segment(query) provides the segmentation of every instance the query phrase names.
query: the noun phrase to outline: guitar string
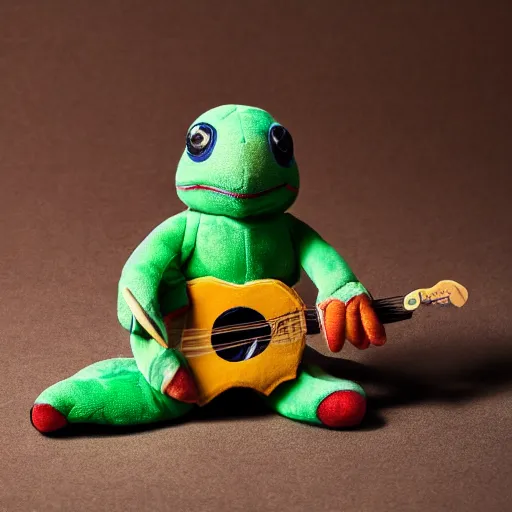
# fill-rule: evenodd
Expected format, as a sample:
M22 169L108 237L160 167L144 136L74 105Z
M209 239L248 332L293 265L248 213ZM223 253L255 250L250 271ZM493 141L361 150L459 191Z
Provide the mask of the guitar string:
M187 332L204 332L204 334L182 336L181 341L183 342L187 341L187 346L182 348L182 353L188 358L205 356L211 354L254 343L254 342L261 343L268 341L274 344L279 344L298 343L297 339L290 339L288 332L286 337L275 333L268 335L245 338L215 345L215 347L211 345L211 335L226 333L236 332L269 326L270 323L274 323L287 317L298 317L286 326L293 327L298 324L303 325L300 317L310 311L316 311L311 309L306 309L292 312L264 321L256 321L233 325L222 328L210 329L192 328L194 329L171 329L168 331ZM398 296L373 301L373 305L381 308L383 314L386 309L392 309L398 306L403 306L403 297ZM198 341L203 338L207 339L207 344ZM388 310L388 315L396 313Z
M222 344L219 344L214 347L210 344L206 345L205 344L195 347L188 345L182 349L182 353L188 357L198 357L203 356L237 347L241 347L245 345L252 344L255 342L261 343L267 341L272 341L273 344L281 344L298 343L297 339L291 339L287 336L279 335L274 335L270 335L248 338ZM301 322L299 321L289 325L301 324Z
M230 346L219 349L212 347L208 348L198 349L189 350L188 347L180 351L188 358L191 357L198 357L208 355L230 349L231 348L241 347L245 345L252 344L257 340L258 343L267 341L271 341L275 344L283 345L284 344L294 343L298 343L297 339L288 339L282 340L276 339L272 340L272 336L267 336L263 337L255 338L234 343Z
M270 334L265 336L253 337L242 339L215 345L215 347L211 345L211 336L207 336L207 344L202 343L195 346L187 342L187 346L182 348L182 353L188 357L199 357L226 350L254 343L255 341L259 343L267 341L272 341L273 344L280 344L297 343L297 339L290 339L289 337L281 335ZM299 320L287 325L293 326L303 323Z
M301 310L292 312L279 316L260 321L254 321L237 324L220 328L209 329L205 328L186 328L185 331L189 333L191 337L198 337L192 333L196 332L201 333L206 333L203 335L208 337L213 334L219 334L235 332L267 326L280 320L284 320L288 317L300 316L304 313L315 311L311 309ZM167 332L180 333L185 329L178 328L172 328L167 330ZM388 301L392 298L388 299L379 299L379 302ZM393 305L390 301L388 305Z
M232 326L229 325L224 327L216 328L216 332L223 332L228 330L232 328L232 327L245 326L258 325L263 324L270 323L290 317L303 314L307 310L295 310L275 317L271 317L267 319L239 323ZM204 329L192 328L191 330L206 330Z
M272 337L277 338L283 335L284 330L280 332L273 330L275 331L268 334L264 334L259 336L255 335L237 339L238 340L229 341L222 343L212 343L212 336L201 336L201 338L181 338L179 342L181 345L191 349L200 349L204 347L209 347L213 345L216 347L228 347L228 348L234 344L245 341L245 340L264 339L268 337ZM290 330L297 332L298 328L302 327L302 322L296 322L287 324L288 333Z
M192 333L198 332L203 333L207 333L208 336L212 334L225 334L262 327L277 323L279 321L283 321L287 319L296 317L300 318L304 311L295 311L277 317L269 318L268 320L254 321L236 324L229 326L211 329L205 328L184 328L186 329L174 328L168 329L167 332L176 332L180 333L184 331Z
M208 352L216 352L228 350L234 348L244 346L256 342L261 343L272 340L272 335L268 335L264 336L250 339L246 339L234 341L219 348L218 346L200 347L197 348L183 347L182 350L183 353L194 353L198 354ZM284 343L284 341L275 339L275 343Z
M283 336L283 332L276 332L259 336L252 336L231 341L223 343L216 343L214 347L230 347L237 343L242 342L246 340L261 340L271 337L278 338ZM211 341L211 337L207 336L205 340L206 343L202 341L197 343L192 342L182 338L181 341L182 344L186 344L186 347L192 349L200 349L205 346L209 347L213 345ZM301 322L296 322L287 324L287 328L289 329L302 326Z
M245 338L215 345L215 349L211 344L211 339L212 335L225 334L247 330L252 330L259 327L268 327L270 323L275 323L288 317L293 318L292 322L287 324L288 329L302 323L300 317L307 312L317 311L313 309L306 309L289 313L263 321L255 321L238 324L221 328L209 329L196 328L186 329L170 329L169 332L177 332L181 333L186 332L203 333L205 334L189 334L181 337L181 343L186 342L187 347L183 347L182 352L189 357L197 357L254 343L256 341L260 343L267 341L271 341L274 336L274 343L280 344L297 342L286 338L283 341L283 335L275 334ZM377 302L379 306L391 306L395 303L401 303L402 297L381 299Z
M277 328L279 324L278 321L273 321L271 320L267 322L264 321L257 323L242 325L244 324L236 324L227 329L203 329L198 333L189 333L187 328L184 329L185 335L181 337L184 339L195 339L203 337L216 336L246 331L252 331L256 329L268 327L273 328ZM300 315L295 316L297 317L290 317L286 319L281 319L280 323L288 326L290 322L295 323L301 323Z

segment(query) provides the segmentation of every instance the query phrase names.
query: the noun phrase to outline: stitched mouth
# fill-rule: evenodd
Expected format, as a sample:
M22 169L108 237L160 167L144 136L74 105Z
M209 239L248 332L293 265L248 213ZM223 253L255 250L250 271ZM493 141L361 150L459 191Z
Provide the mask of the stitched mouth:
M293 192L297 192L299 190L297 188L285 183L284 183L259 192L253 193L238 193L226 190L211 186L205 185L196 184L188 185L177 185L177 189L185 191L190 190L206 190L225 195L239 199L248 199L260 197L282 188L285 188Z

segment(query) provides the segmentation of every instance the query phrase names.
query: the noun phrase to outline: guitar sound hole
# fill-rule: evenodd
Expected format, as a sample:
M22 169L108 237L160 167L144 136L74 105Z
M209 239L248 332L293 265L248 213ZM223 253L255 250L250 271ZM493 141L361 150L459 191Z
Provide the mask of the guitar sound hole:
M227 361L232 362L241 362L255 357L264 351L270 343L271 332L271 328L262 315L253 309L242 307L238 307L227 310L217 318L213 326L213 332L211 338L212 345L218 356ZM252 327L248 323L258 323ZM219 332L214 332L218 329L222 330ZM237 324L241 329L236 329Z

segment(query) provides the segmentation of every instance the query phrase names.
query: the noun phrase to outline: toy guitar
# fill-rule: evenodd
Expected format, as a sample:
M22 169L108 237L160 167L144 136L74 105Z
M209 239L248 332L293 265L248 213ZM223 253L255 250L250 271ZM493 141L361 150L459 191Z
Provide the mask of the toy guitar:
M306 344L306 334L318 334L322 330L316 308L307 308L295 290L276 280L268 279L250 282L243 285L232 284L212 277L193 279L187 283L190 308L175 327L168 329L168 343L127 287L123 291L123 295L135 318L154 340L164 347L178 350L186 357L197 384L200 396L199 405L204 405L224 391L233 387L250 387L268 396L280 383L294 378ZM372 305L380 321L385 324L411 319L414 311L422 305L451 305L462 307L468 299L467 289L455 281L443 280L431 288L415 290L407 295L373 300Z

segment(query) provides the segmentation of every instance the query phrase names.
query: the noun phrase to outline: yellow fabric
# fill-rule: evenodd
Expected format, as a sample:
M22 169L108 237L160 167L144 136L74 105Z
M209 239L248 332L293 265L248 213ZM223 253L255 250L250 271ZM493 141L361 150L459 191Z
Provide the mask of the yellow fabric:
M186 327L183 333L180 349L187 359L199 389L200 405L204 405L225 390L234 387L249 387L267 395L281 383L295 378L306 342L306 326L303 312L306 307L296 292L277 280L259 280L240 285L232 284L215 278L207 277L193 280L187 283L191 307L187 314ZM233 363L220 358L212 347L210 341L210 333L215 320L227 310L236 307L246 307L258 311L271 324L271 341L268 347L260 354L246 361Z

